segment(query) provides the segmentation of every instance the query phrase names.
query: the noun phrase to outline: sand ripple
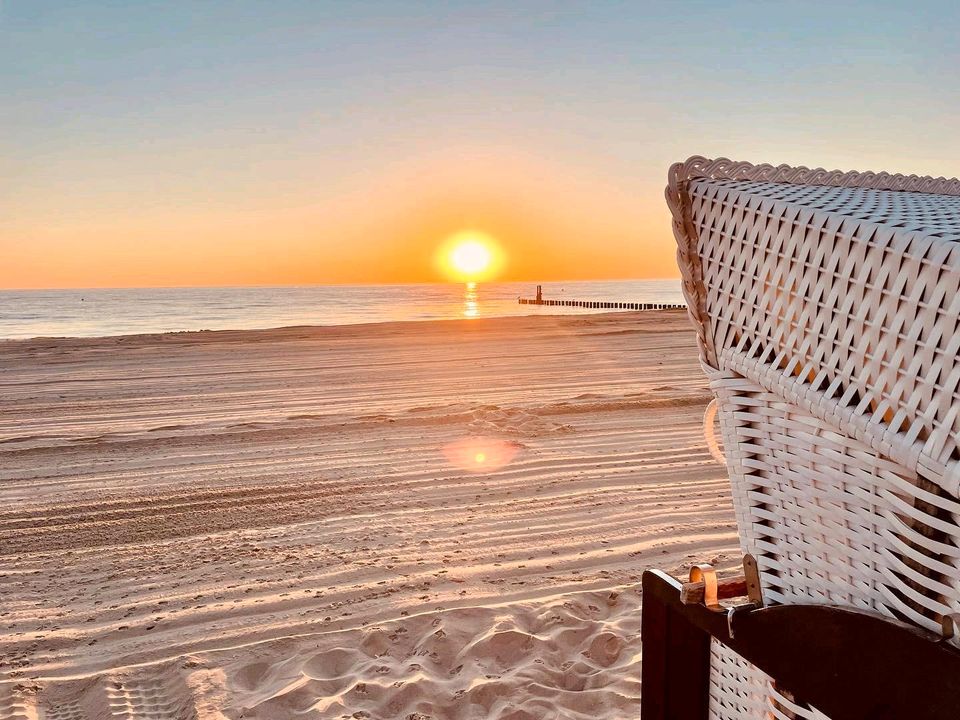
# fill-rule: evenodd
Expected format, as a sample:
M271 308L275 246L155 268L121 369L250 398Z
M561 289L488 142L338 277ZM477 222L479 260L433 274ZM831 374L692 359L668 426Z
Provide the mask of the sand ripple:
M639 575L650 564L677 570L695 558L731 565L737 552L725 475L705 447L701 429L707 393L686 319L680 312L609 316L528 318L107 339L0 343L0 596L0 720L297 718L460 719L625 718L639 713ZM464 448L477 465L468 468L450 448Z

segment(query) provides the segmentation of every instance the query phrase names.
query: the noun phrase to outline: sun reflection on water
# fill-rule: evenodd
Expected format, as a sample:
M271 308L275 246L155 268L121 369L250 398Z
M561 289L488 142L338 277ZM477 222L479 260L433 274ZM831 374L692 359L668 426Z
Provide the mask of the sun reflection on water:
M474 318L479 316L477 282L470 281L465 284L464 299L463 316L467 318Z

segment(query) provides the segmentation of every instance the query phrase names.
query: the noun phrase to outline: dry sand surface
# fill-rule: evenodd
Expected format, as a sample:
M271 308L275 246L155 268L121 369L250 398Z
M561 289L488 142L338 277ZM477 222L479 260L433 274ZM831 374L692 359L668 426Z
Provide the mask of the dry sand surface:
M730 567L736 558L736 538L723 470L706 451L701 424L708 397L687 319L680 311L84 339L0 342L0 720L110 718L299 718L456 719L637 718L640 692L639 579L645 566L679 571L694 558Z

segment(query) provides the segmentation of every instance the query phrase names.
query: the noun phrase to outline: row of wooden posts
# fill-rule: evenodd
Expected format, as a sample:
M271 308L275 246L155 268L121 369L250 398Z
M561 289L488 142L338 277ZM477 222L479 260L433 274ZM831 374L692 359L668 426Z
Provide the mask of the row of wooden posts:
M538 285L536 298L518 298L518 304L552 306L579 307L587 308L608 309L649 310L674 309L686 309L687 305L671 303L646 303L613 301L571 300L547 300L542 297L542 287Z

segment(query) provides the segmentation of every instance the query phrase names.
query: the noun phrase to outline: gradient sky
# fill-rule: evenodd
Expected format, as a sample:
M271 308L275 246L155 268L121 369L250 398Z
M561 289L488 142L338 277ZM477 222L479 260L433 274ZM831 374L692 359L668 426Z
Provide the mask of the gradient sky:
M668 164L693 154L772 162L953 176L960 173L960 47L957 3L751 2L614 3L466 2L67 2L0 0L0 287L90 287L431 281L437 278L432 252L450 233L472 227L498 237L507 253L505 280L675 277L674 246L662 194Z

